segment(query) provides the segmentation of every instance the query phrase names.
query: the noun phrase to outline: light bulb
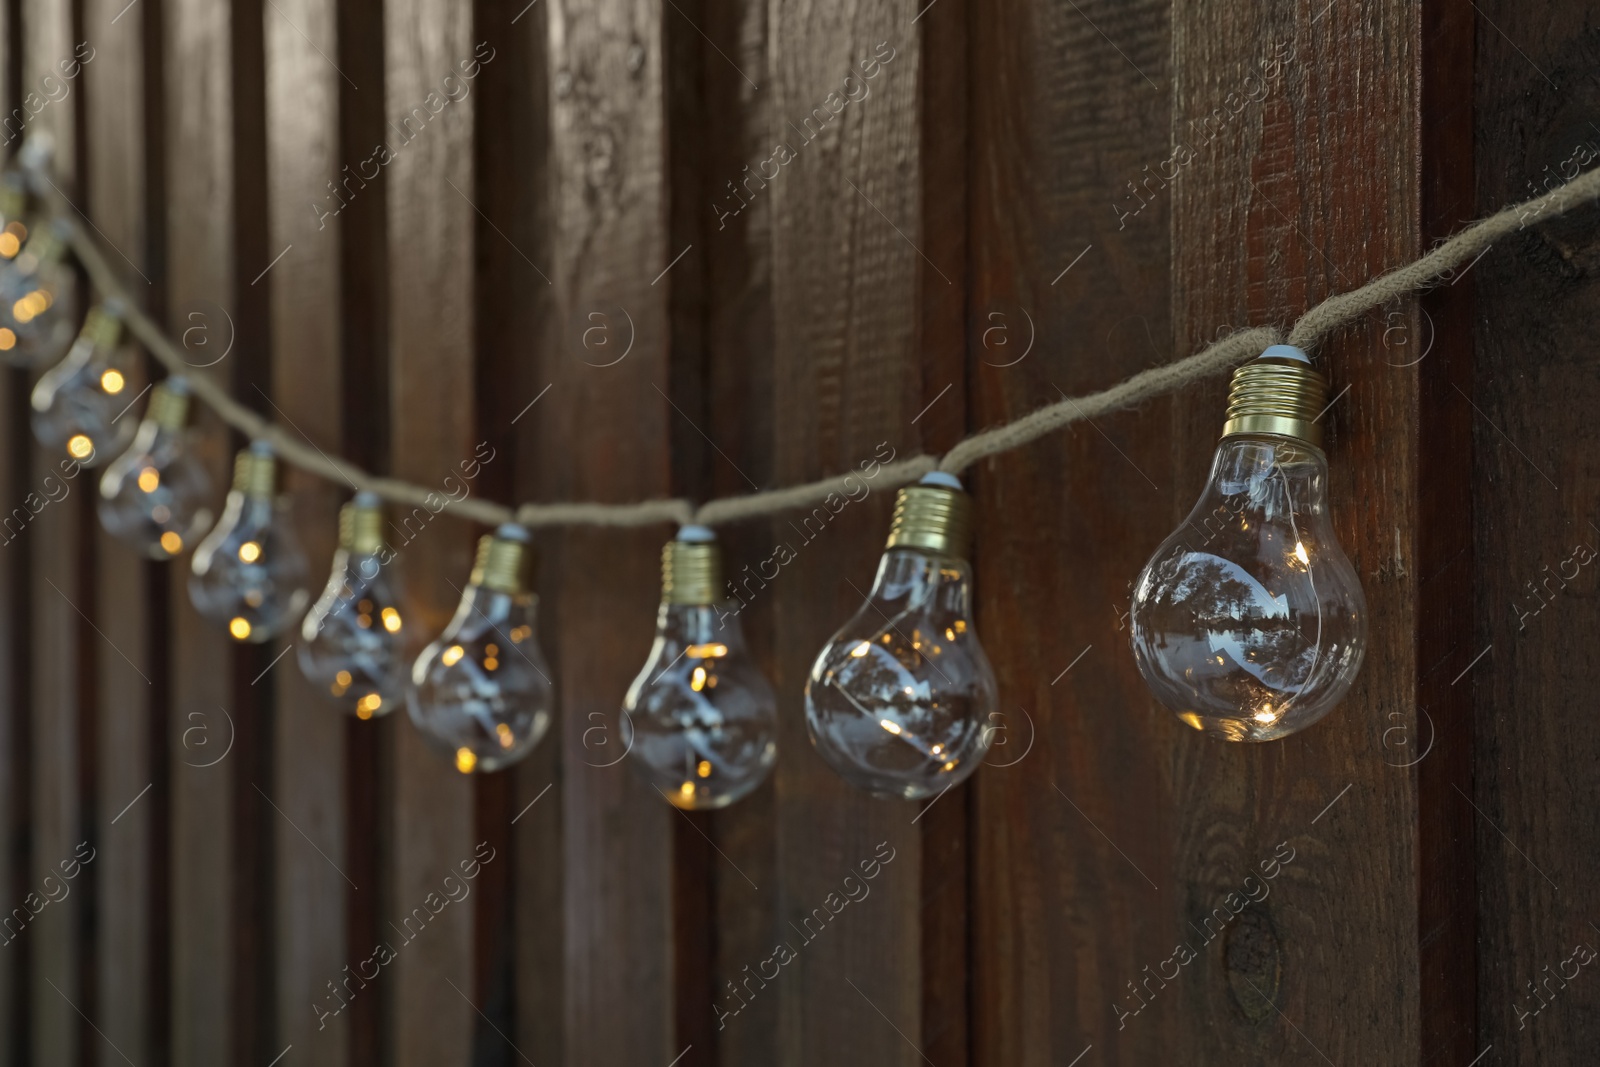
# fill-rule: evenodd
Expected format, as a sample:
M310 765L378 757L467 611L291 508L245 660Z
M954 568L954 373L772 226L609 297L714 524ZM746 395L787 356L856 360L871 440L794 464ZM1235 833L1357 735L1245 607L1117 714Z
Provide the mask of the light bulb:
M189 408L189 387L183 378L174 376L154 387L146 414L129 448L108 466L99 484L101 498L98 507L101 522L109 533L139 548L146 555L155 560L168 560L184 552L212 519L207 503L211 494L211 480L203 464L189 446L186 426Z
M199 545L191 561L191 573L188 584L191 601L204 618L224 628L237 642L263 643L290 626L307 604L307 563L286 512L275 500L276 459L269 445L259 441L237 454L234 479L221 519Z
M1298 348L1275 345L1235 372L1223 434L1206 488L1186 522L1159 547L1137 579L1132 600L1131 637L1138 669L1157 698L1191 727L1227 741L1259 741L1280 738L1320 720L1348 691L1360 667L1366 638L1365 600L1355 571L1336 540L1327 509L1327 469L1317 419L1323 409L1327 383Z
M339 547L333 557L332 572L325 590L303 620L297 658L304 676L345 711L363 720L388 714L398 706L404 689L403 626L397 599L382 568L393 557L382 538L383 513L376 494L362 492L340 510Z
M776 760L776 701L770 685L748 653L736 612L719 613L717 592L722 584L721 549L708 527L686 526L662 551L662 595L655 639L646 664L629 688L623 706L633 732L630 754L635 770L677 807L693 810L723 808L752 792L767 776Z
M40 377L31 395L33 431L43 446L58 451L87 468L96 466L123 452L140 425L126 414L139 390L131 385L133 354L121 346L120 303L109 300L91 310L78 337L63 360Z
M413 666L407 702L409 716L428 744L446 756L461 774L500 770L525 756L547 732L552 716L554 689L536 637L536 598L530 590L534 555L527 530L508 523L480 540L476 563L457 610L444 632L420 654Z
M973 624L970 568L965 558L971 534L971 501L954 476L938 473L925 476L919 484L899 490L887 547L865 605L823 648L812 667L805 692L808 733L820 756L848 782L876 794L916 799L933 795L970 777L987 753L993 734L985 726L998 704L997 683Z
M10 168L0 174L0 275L22 250L28 236L27 209L28 192L26 175L20 168Z
M32 367L56 362L73 345L81 304L77 276L65 261L71 224L63 220L36 221L31 228L24 221L7 219L5 229L0 232L0 248L9 247L8 236L21 241L20 250L0 267L0 359L15 367Z

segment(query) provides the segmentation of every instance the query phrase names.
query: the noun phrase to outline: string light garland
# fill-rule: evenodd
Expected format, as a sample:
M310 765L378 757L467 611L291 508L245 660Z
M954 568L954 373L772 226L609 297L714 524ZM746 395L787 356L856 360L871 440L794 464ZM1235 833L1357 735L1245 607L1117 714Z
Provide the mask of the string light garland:
M436 492L338 461L236 401L220 382L191 368L168 335L133 302L96 242L67 217L59 190L42 178L49 153L23 150L21 170L0 174L0 359L27 366L67 352L33 391L35 434L87 468L117 457L101 483L103 522L155 559L178 556L206 522L204 478L183 446L191 395L252 441L238 456L225 511L191 559L190 595L198 611L242 642L263 643L301 621L301 671L358 719L387 714L403 699L420 734L466 775L514 764L540 741L554 716L554 692L536 636L531 527L582 525L625 527L677 522L679 535L663 549L663 589L655 645L623 703L634 729L634 768L676 806L717 809L751 792L768 774L776 757L776 703L769 684L745 652L736 612L722 612L721 552L711 527L809 505L851 490L854 473L700 504L670 498L629 504L445 502L444 510L497 528L485 537L455 618L403 676L400 613L385 578L379 500L436 508ZM1541 216L1556 217L1600 195L1600 168L1467 227L1417 260L1310 308L1285 334L1272 325L1237 331L1192 355L967 437L943 456L919 455L880 466L877 477L899 489L885 553L866 604L819 652L804 688L808 732L817 751L847 782L880 795L927 799L966 779L986 757L999 686L975 631L968 550L973 532L972 503L957 475L979 460L1013 450L1081 420L1134 405L1236 366L1223 433L1206 489L1191 516L1155 553L1136 582L1131 613L1133 655L1147 686L1187 724L1224 740L1273 740L1315 723L1347 693L1361 664L1366 638L1365 602L1356 573L1334 537L1326 506L1327 467L1317 426L1328 386L1303 349L1398 296L1419 290ZM340 546L323 596L305 617L307 566L277 494L278 459L358 490L341 515ZM135 381L125 330L169 370L137 432L111 414ZM77 307L76 281L61 259L69 245L102 297L66 350ZM23 218L27 193L50 203L42 218Z

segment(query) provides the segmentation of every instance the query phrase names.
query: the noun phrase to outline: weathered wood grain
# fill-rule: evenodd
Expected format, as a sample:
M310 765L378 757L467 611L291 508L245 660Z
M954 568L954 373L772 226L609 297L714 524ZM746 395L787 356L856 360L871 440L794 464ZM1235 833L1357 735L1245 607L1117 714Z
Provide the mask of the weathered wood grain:
M1460 782L1476 845L1480 945L1477 978L1478 1049L1493 1045L1487 1063L1581 1063L1596 1045L1600 986L1572 955L1576 945L1600 948L1596 924L1600 828L1592 803L1595 760L1593 652L1600 623L1597 570L1600 434L1591 415L1600 393L1590 337L1600 293L1600 220L1592 207L1565 219L1542 222L1535 213L1524 232L1494 248L1471 272L1479 293L1470 391L1475 409L1453 394L1470 419L1473 445L1476 638L1444 668L1453 679L1479 650L1489 650L1457 687L1474 686L1476 745L1472 784ZM1523 199L1596 164L1600 138L1591 124L1600 95L1595 11L1588 5L1548 0L1524 5L1479 4L1476 31L1479 56L1476 101L1478 212Z
M347 84L332 58L339 53L334 5L318 0L276 0L265 21L271 250L283 254L260 284L271 283L273 407L280 420L330 454L342 451L342 411L340 223L328 204L330 179L349 195L360 195L361 174L351 178L340 155L339 98ZM270 788L277 901L276 994L279 1012L271 1053L293 1046L297 1061L330 1067L350 1062L350 1020L343 1010L328 1016L330 981L343 992L347 976L367 954L349 957L345 918L349 895L363 890L344 870L348 832L342 776L346 767L344 714L302 676L291 651L270 670L276 702L276 774ZM287 477L295 528L311 563L313 585L321 585L325 565L335 548L341 487L296 472ZM368 1000L367 989L354 988L345 994ZM292 645L298 627L280 641Z
M667 245L663 21L672 12L634 0L583 3L561 0L546 4L550 104L549 163L551 261L538 267L551 280L557 326L537 375L551 389L532 411L545 457L539 472L539 497L628 500L664 495L669 477L668 291L675 282L667 266L683 249ZM540 539L550 552L543 571L554 627L548 631L563 724L562 824L566 934L564 947L565 1063L670 1062L683 1048L673 1046L674 991L671 984L670 822L682 819L622 762L604 766L625 748L617 709L648 651L658 593L658 548L670 530L572 531ZM618 1011L627 1011L629 1025L615 1025ZM647 883L660 892L636 892Z
M1325 416L1333 524L1366 590L1369 633L1365 663L1351 696L1321 724L1281 742L1257 746L1208 744L1161 710L1155 741L1165 748L1171 884L1161 912L1172 939L1286 840L1297 856L1275 881L1270 899L1244 915L1191 975L1144 1010L1177 1013L1177 1030L1198 1062L1233 1062L1321 1054L1337 1062L1420 1059L1419 894L1420 811L1414 777L1385 763L1384 729L1414 726L1418 676L1419 475L1418 368L1393 367L1375 355L1383 325L1376 316L1321 345L1316 355L1339 395ZM1195 136L1193 121L1224 108L1224 127L1171 186L1174 355L1192 351L1220 326L1284 321L1331 293L1348 289L1419 253L1419 9L1414 5L1282 9L1256 3L1222 9L1186 2L1173 8L1174 136ZM1198 494L1216 438L1226 385L1219 379L1174 401L1171 525L1176 525ZM1282 70L1258 106L1238 108L1276 55ZM1416 309L1408 303L1401 312L1414 326Z

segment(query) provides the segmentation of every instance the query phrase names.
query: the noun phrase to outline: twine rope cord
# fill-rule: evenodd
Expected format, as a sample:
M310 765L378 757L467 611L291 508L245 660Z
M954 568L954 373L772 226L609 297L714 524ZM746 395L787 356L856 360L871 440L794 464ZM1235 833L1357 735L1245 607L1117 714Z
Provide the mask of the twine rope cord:
M1257 355L1269 345L1286 342L1303 349L1397 297L1420 290L1527 225L1529 216L1554 218L1600 196L1599 167L1534 198L1513 205L1465 227L1416 260L1389 271L1348 292L1332 296L1303 312L1285 336L1277 326L1266 325L1237 331L1184 358L1141 371L1105 389L1049 404L1011 421L967 436L942 457L921 454L883 464L874 479L889 487L908 484L935 470L959 474L981 459L1013 450L1076 422L1139 404L1224 372ZM328 454L235 400L215 377L196 371L161 327L138 306L93 238L81 227L71 223L67 239L103 299L120 298L125 326L169 372L185 376L195 397L212 408L223 421L246 436L268 442L285 462L333 482L345 482L395 503L425 507L439 502L440 494L426 486L373 474ZM515 508L475 498L445 499L441 510L491 526L513 521L528 527L580 526L636 527L664 523L720 525L822 503L831 494L847 494L861 475L852 471L797 485L711 500L699 505L681 497L619 504L579 502L524 503ZM59 196L54 196L57 218L67 218Z

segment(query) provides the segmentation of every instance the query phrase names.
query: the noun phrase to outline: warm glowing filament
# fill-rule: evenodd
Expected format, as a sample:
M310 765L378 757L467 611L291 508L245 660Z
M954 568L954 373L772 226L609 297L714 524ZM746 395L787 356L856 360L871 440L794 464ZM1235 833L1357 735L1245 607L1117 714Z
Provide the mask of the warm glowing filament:
M67 450L74 458L83 459L89 457L94 451L93 444L89 437L83 434L75 434L67 441Z
M441 656L441 662L447 667L455 665L461 659L464 654L464 649L459 645L453 645L446 649Z
M514 735L510 726L505 723L500 723L496 725L496 733L500 744L502 748L509 749L514 744Z
M471 773L477 764L477 757L469 748L461 747L456 751L456 766L459 772L465 774Z
M382 617L384 628L391 633L396 633L402 628L402 620L397 610L392 607L385 607L382 612Z
M728 655L729 649L725 644L716 643L712 644L699 644L689 646L685 651L685 655L694 658L720 658Z
M8 231L0 234L0 255L8 259L14 257L21 248L21 242L16 235Z
M251 563L257 561L261 555L261 548L259 544L253 541L247 541L240 546L238 550L238 556L240 560L247 563Z
M1302 542L1297 542L1294 551L1295 556L1299 559L1302 564L1309 566L1309 559L1307 551Z
M141 469L137 479L137 484L140 490L146 493L153 493L160 485L160 475L156 468L148 466Z
M483 665L486 670L493 671L497 669L499 665L499 661L497 657L490 655L484 659Z
M234 617L229 624L229 632L236 639L241 641L247 639L250 635L252 631L252 627L248 621L241 617Z
M691 781L686 781L680 788L681 796L685 799L692 799L695 792L695 784Z
M351 684L352 676L348 670L339 670L336 675L336 682L343 687L347 687Z
M880 723L881 727L890 733L898 736L902 733L902 729L899 724L887 719L880 719Z
M382 707L382 696L376 693L369 693L358 700L356 711L358 717L362 719L369 718Z
M710 776L712 772L712 764L708 761L702 760L697 763L696 772L700 778L706 778Z
M12 310L13 316L19 323L25 324L31 321L34 315L26 297L25 297L14 302Z
M100 381L102 390L108 394L114 395L120 393L126 384L126 380L122 373L114 369L108 369L102 375Z
M16 340L16 335L10 328L0 328L0 351L10 350L15 346Z
M170 555L177 555L183 549L183 541L180 535L172 531L166 531L161 534L159 541L161 548Z
M696 666L693 670L691 677L691 689L697 692L701 691L705 688L707 675L703 666Z
M868 654L870 646L867 642L863 641L853 648L850 654L855 658L861 658Z
M1265 724L1269 724L1274 722L1278 716L1274 711L1271 705L1268 704L1254 714L1255 721Z

